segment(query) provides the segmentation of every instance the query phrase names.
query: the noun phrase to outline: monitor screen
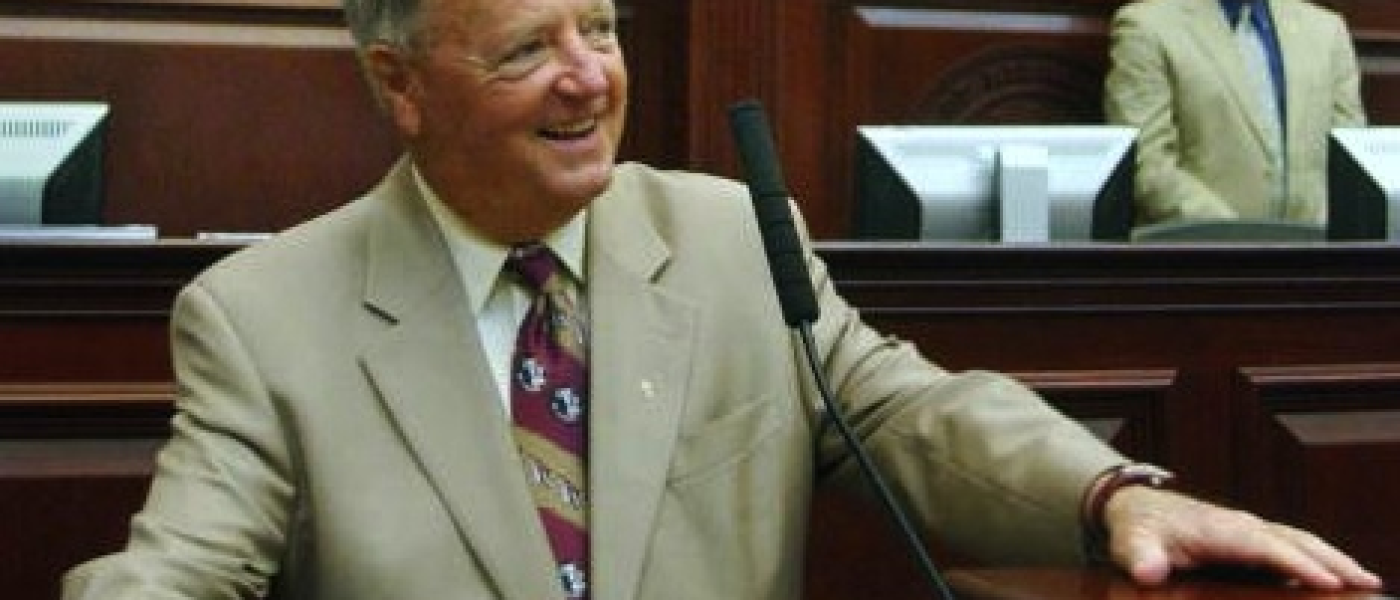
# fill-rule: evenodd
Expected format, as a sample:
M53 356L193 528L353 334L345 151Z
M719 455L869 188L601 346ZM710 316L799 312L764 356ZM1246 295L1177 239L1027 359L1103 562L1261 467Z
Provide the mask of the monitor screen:
M106 103L80 102L0 102L0 225L100 224L104 192L103 175L103 136L108 110Z
M1400 127L1334 128L1329 136L1328 165L1328 238L1334 240L1400 240Z
M855 173L855 235L860 238L998 242L1128 240L1132 230L1136 130L1129 127L1100 125L919 125L911 126L865 126L858 128Z

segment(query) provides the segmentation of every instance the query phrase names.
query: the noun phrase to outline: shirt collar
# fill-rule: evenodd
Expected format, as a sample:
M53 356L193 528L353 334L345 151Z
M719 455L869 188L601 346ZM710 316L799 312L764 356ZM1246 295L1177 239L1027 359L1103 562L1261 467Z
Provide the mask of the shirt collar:
M487 301L504 265L509 249L493 241L462 219L444 203L423 178L415 165L412 170L416 187L426 202L434 221L442 232L464 284L473 313L478 313ZM560 228L548 234L542 242L551 249L569 272L581 286L585 281L584 254L586 235L587 210L585 209Z
M1245 4L1254 4L1259 13L1256 18L1267 19L1268 15L1268 0L1220 0L1220 4L1224 13L1227 24L1231 28L1235 27L1241 12Z

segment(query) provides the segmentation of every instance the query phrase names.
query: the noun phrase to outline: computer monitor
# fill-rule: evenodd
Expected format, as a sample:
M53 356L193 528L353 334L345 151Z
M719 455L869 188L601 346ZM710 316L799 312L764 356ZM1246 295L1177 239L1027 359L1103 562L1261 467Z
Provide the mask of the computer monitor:
M1046 242L1051 241L1128 240L1132 231L1136 133L1135 128L1103 125L930 125L896 126L859 126L855 166L855 237L875 239L916 239L967 242Z
M109 108L107 104L94 102L0 102L0 225L94 225L100 223L104 192L103 165L103 137Z
M1327 234L1330 240L1400 240L1400 127L1357 127L1332 129L1328 143L1328 211Z

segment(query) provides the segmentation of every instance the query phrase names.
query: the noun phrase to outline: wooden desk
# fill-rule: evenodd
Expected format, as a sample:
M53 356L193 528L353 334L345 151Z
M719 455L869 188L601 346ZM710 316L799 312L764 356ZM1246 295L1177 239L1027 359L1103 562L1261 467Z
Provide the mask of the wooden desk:
M1388 596L1366 592L1323 593L1298 590L1269 583L1212 579L1183 579L1159 588L1145 588L1137 586L1121 575L1103 570L1039 569L986 569L950 571L946 576L959 600L1381 600Z
M1352 553L1389 581L1399 581L1400 478L1375 475L1400 472L1400 245L1243 246L1169 246L940 247L915 245L824 243L819 246L837 286L873 326L908 339L947 368L990 368L1018 374L1063 410L1130 454L1177 469L1188 489L1318 531ZM58 575L78 561L116 549L144 493L152 452L165 438L172 390L167 327L170 299L195 273L237 247L181 239L145 243L28 245L0 244L0 558L0 597L24 600L55 598ZM880 512L823 494L814 509L807 580L808 599L927 598L928 591ZM957 560L942 560L944 569L969 566Z
M932 359L951 369L989 368L1018 375L1068 413L1129 454L1174 468L1189 491L1320 532L1392 583L1400 580L1400 512L1400 478L1377 475L1400 470L1400 246L1383 244L1160 245L945 246L829 242L819 248L839 289L873 326L914 342ZM823 498L813 519L813 565L860 565L860 569L813 568L809 574L811 598L927 598L918 579L878 511L857 512ZM939 562L945 569L968 565L952 559ZM861 594L875 584L880 593Z

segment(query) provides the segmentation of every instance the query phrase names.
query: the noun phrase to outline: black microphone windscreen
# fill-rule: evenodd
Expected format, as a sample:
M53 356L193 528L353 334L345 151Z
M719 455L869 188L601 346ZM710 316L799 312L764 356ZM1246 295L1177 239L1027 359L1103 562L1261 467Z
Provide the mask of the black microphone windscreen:
M746 180L754 203L755 212L785 321L792 328L800 323L816 321L819 310L806 264L802 245L790 212L788 194L775 148L762 106L756 100L738 102L731 110L731 122Z

